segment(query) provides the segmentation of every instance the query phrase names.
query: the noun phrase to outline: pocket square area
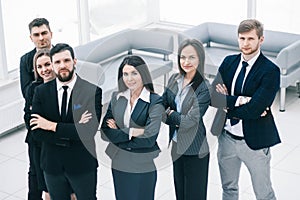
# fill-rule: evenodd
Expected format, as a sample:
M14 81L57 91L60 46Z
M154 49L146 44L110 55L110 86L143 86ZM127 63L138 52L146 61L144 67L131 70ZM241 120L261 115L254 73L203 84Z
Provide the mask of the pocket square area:
M80 104L74 104L73 106L73 110L76 110L81 108L83 106Z

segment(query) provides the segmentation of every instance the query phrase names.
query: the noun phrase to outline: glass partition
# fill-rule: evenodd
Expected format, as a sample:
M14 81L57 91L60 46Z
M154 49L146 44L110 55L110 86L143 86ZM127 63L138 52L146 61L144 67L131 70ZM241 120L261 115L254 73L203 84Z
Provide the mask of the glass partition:
M90 20L91 30L91 39L99 38L104 36L121 30L139 25L147 22L147 0L132 0L128 1L112 0L90 0L89 3L90 17L89 15Z
M28 25L35 17L44 17L48 19L53 33L53 44L60 42L64 42L73 45L78 45L77 12L76 1L72 0L54 0L50 1L32 0L28 1L12 0L2 1L2 10L4 29L8 71L11 71L19 68L19 60L22 55L34 48L34 46L29 37L30 33L29 32Z
M265 27L265 29L267 29L285 32L300 34L300 14L299 10L300 6L300 1L296 0L276 0L278 1L266 0L261 1L257 0L257 19L261 20Z
M215 0L206 1L202 0L187 0L183 1L165 0L160 0L160 20L163 21L176 23L183 24L193 25L197 25L204 22L211 22L209 21L218 22L232 24L237 24L243 19L247 18L247 0L229 0L225 1Z

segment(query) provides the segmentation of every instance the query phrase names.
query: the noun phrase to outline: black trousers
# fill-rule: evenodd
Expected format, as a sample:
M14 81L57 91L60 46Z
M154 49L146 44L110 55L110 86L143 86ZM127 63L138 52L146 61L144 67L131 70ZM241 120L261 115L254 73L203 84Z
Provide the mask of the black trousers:
M177 200L207 200L207 184L208 180L209 158L209 154L202 158L197 155L174 155L174 152L172 155L173 158L178 158L175 160L173 160L173 172L175 188L176 196Z
M112 169L112 173L113 177L114 185L116 200L154 200L155 187L157 178L157 171L153 171L145 173L131 173L127 172L119 171L115 169Z
M81 174L72 174L64 173L56 175L49 174L45 172L44 173L46 183L51 199L52 200L66 200L70 199L70 195L71 193L75 193L77 200L96 200L97 173L96 169L95 171L93 171Z
M38 183L38 176L37 174L39 173L36 168L35 152L35 147L33 143L28 143L28 149L29 163L28 182L28 200L42 200L42 189L39 188Z

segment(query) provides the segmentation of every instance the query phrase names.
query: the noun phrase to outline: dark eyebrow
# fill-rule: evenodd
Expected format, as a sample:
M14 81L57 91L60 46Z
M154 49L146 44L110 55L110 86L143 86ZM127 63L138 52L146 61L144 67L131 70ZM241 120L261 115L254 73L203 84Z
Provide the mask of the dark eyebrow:
M41 35L45 35L48 34L48 31L44 31L40 33L34 33L31 35L38 36L41 34Z

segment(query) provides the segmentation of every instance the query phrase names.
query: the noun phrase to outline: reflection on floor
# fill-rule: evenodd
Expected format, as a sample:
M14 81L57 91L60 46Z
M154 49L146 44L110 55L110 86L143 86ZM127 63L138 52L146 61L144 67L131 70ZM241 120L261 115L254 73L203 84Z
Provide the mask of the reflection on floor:
M278 112L278 99L277 97L272 109L281 135L282 143L272 148L272 170L271 172L274 189L279 200L290 200L299 199L300 193L299 187L300 175L300 136L298 128L300 115L300 100L297 96L296 89L292 87L287 90L286 112ZM23 128L0 138L0 200L25 200L27 192L27 177L28 165L27 146L24 142L26 130ZM155 197L156 200L175 200L172 173L172 166L170 161L169 150L167 147L167 127L163 124L159 138L159 145L161 146L162 152L156 162L158 169L158 178ZM98 150L99 163L100 165L98 173L98 188L97 193L98 199L110 200L114 200L114 193L109 160L104 151L106 143L101 140L98 133L96 138ZM220 179L216 157L217 143L216 138L208 134L211 151L211 156L209 173L208 200L220 200L222 191L220 183ZM251 185L250 176L244 165L242 167L240 181L240 200L250 200L255 199ZM208 128L209 129L214 112L214 108L210 108L205 116L205 121Z

